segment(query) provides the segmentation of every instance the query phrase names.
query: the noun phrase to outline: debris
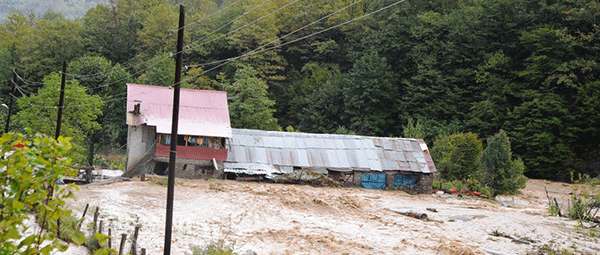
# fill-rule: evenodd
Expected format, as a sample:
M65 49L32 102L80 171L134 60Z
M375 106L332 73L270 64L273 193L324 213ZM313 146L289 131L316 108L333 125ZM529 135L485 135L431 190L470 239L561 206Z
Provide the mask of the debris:
M337 182L325 175L318 173L310 171L311 170L302 169L294 172L277 176L271 179L275 182L280 183L304 184L308 184L312 186L325 186L336 187L341 186Z
M119 177L115 177L104 180L91 183L83 185L79 185L79 187L93 186L98 185L103 185L110 184L116 182L126 181L130 181L130 178L118 176Z
M426 210L433 212L438 212L436 208L426 208Z
M416 212L410 211L398 211L390 209L387 209L387 210L400 214L410 217L422 220L427 220L427 214L423 213Z

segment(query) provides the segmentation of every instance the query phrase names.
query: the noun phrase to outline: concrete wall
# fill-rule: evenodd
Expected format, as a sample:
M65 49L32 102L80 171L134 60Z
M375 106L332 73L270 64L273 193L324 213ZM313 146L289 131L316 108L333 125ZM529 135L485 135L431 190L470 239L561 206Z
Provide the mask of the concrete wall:
M218 171L215 171L214 164L212 160L203 160L181 159L177 159L175 166L175 174L176 178L195 179L209 179L211 178L222 179L224 174L222 161L217 161ZM155 157L156 162L161 162L168 163L169 157Z
M150 173L154 167L154 163L149 160L142 160L145 162L140 162L147 154L154 155L156 147L155 144L156 127L144 125L137 126L128 126L127 158L126 169L128 171L138 163L136 172L143 173Z

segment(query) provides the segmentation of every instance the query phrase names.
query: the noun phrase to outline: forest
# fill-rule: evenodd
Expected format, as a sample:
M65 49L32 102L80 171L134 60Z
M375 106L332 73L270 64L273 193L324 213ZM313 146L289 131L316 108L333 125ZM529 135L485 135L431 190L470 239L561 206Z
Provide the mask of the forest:
M69 19L62 13L49 11L39 17L14 10L0 26L0 102L8 106L12 98L10 131L54 133L63 61L68 62L62 135L73 137L75 161L94 165L104 155L123 153L127 134L125 119L126 83L135 83L172 86L174 82L176 37L180 4L186 7L183 88L227 90L232 126L238 128L326 133L350 133L362 135L424 138L431 149L436 147L435 141L452 134L470 132L482 140L502 131L509 137L513 155L522 159L527 177L568 181L574 174L599 175L600 169L600 1L591 0L300 0L113 0L88 10L83 18ZM1 106L0 124L5 124L7 109Z

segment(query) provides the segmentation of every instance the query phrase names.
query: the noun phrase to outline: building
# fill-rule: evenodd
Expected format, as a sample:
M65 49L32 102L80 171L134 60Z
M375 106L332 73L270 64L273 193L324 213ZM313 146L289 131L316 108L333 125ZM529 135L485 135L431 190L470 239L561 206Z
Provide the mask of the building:
M433 174L437 171L424 141L419 139L374 137L351 135L317 134L267 131L240 129L233 129L233 134L225 145L229 152L225 165L225 172L228 178L234 179L238 176L263 176L267 178L305 168L326 174L338 181L355 184L367 188L403 190L412 193L432 193Z
M428 150L427 146L423 140L403 138L386 138L351 135L317 134L236 129L231 129L228 109L226 92L182 89L180 100L180 115L178 131L176 171L175 176L181 178L225 178L231 179L246 178L271 178L277 175L305 169L325 174L339 182L369 188L402 190L413 193L431 193L433 178L436 169ZM166 87L132 84L127 84L127 113L128 135L127 158L125 177L144 173L165 174L168 168L172 111L173 89Z
M176 177L185 178L221 178L223 174L223 163L227 157L226 140L232 136L228 109L226 92L185 89L181 89L178 131L176 171ZM168 169L170 138L172 124L173 94L173 89L167 87L133 84L127 84L127 123L128 127L127 158L125 177L145 173L164 174Z

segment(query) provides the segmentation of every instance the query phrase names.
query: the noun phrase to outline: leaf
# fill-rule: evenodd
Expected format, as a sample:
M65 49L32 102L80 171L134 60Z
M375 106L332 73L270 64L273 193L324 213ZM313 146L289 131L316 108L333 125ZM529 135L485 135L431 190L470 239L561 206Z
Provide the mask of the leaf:
M85 241L86 239L85 234L81 231L76 231L71 237L71 241L76 244L78 245L82 245Z

